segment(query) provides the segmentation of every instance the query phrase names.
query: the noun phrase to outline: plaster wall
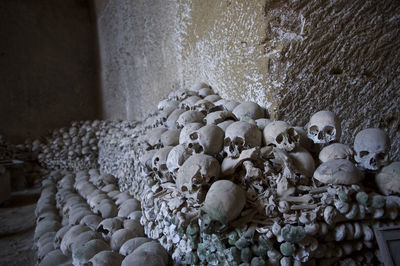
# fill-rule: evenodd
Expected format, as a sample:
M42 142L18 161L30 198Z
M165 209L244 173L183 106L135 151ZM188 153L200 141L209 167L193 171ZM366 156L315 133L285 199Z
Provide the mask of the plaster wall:
M155 0L95 0L100 51L103 113L104 117L137 120L154 110L157 102L172 90L189 87L196 81L208 82L222 97L239 101L252 100L267 108L272 118L286 120L295 125L305 126L312 114L323 109L334 111L342 120L342 142L351 144L356 133L366 127L381 127L386 129L392 140L392 159L400 159L400 85L400 2L394 0L384 1L345 1L299 0L295 1L263 0L248 1L232 0L173 0L169 1Z
M96 42L91 15L90 2L86 0L34 0L14 0L10 1L0 1L0 132L10 141L19 142L27 138L35 138L46 134L48 130L66 126L73 120L82 120L99 118L98 84L96 70Z

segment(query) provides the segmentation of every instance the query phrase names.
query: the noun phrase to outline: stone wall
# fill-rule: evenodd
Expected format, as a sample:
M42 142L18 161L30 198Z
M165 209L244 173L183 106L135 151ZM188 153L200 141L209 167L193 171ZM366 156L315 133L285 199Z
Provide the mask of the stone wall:
M392 140L392 159L400 159L400 126L399 115L400 91L399 87L400 69L400 34L400 3L394 0L386 1L332 1L328 3L322 0L302 1L259 0L255 1L225 0L220 1L204 0L149 1L145 0L127 1L94 0L96 8L101 64L103 114L105 118L140 119L156 107L157 102L172 90L189 87L196 81L208 82L222 97L239 101L252 100L267 108L272 118L288 120L295 125L304 126L312 114L323 109L334 111L342 120L342 143L352 143L357 132L366 127L381 127L387 130Z
M99 114L98 97L98 84L96 70L96 44L91 15L90 2L86 0L75 0L71 1L57 0L40 0L36 1L24 0L15 0L11 1L0 1L0 120L0 134L5 135L7 140L19 142L26 138L35 138L46 134L48 130L66 126L73 120L97 119Z

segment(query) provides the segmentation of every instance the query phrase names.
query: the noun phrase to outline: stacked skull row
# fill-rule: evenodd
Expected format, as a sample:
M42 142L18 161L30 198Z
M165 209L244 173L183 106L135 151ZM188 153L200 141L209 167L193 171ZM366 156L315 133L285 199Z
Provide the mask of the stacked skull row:
M133 198L126 192L120 192L115 179L112 175L100 174L95 168L88 171L70 172L65 170L52 172L43 182L41 196L36 207L37 225L35 231L35 246L37 250L38 265L44 266L63 265L109 265L142 265L146 262L150 265L167 265L168 257L161 245L144 236L143 228L139 221L142 215L139 201Z

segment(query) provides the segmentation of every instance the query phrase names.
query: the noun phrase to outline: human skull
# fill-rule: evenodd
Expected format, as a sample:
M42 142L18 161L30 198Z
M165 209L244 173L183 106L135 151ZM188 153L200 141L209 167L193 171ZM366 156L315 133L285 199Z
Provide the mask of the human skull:
M366 169L373 170L377 170L388 163L388 151L390 143L389 139L384 131L378 128L368 128L359 132L356 136L354 142L354 146L355 154L354 158L357 163Z
M181 109L175 109L168 117L164 124L165 124L166 127L170 129L175 129L177 128L177 124L176 122L181 114L185 112L187 110Z
M98 253L89 260L90 265L95 266L108 265L112 266L117 265L121 265L123 258L121 255L116 252L111 251L107 250L105 250Z
M179 108L184 109L182 110L187 110L194 109L195 103L202 99L201 97L197 96L190 96L180 103Z
M362 180L363 176L361 172L355 167L353 163L345 159L337 159L333 160L330 160L321 164L314 172L314 178L321 182L325 184L336 184L347 185L356 184Z
M210 216L211 220L218 221L225 225L239 216L246 203L246 194L242 188L234 183L228 180L220 180L213 183L207 193L202 209Z
M224 99L217 100L214 104L219 107L225 110L232 112L235 108L237 106L241 103L238 102Z
M164 147L169 146L174 146L178 144L179 142L180 129L171 129L169 130L164 132L161 136L161 143L162 143Z
M158 150L154 155L152 159L152 167L154 171L157 171L163 173L167 171L168 169L166 165L167 160L169 152L170 152L173 147L172 146L168 146Z
M347 145L339 143L333 143L328 146L324 147L319 154L319 159L321 162L325 162L334 159L344 159L351 160L353 157L354 153L352 149Z
M175 100L163 99L165 100L160 101L157 106L158 109L161 110L169 109L170 108L174 108L174 109L178 108L179 104L179 101Z
M228 155L226 156L235 158L239 156L243 149L244 150L250 148L261 146L262 142L262 136L261 132L256 125L243 121L238 121L231 124L226 128L225 133L224 146L223 150Z
M233 113L229 111L225 110L221 111L217 111L209 113L204 119L207 125L212 124L218 124L224 121L229 120L237 120Z
M173 147L168 155L167 162L166 166L167 164L168 171L175 175L180 167L181 167L186 160L191 155L191 151L185 145L181 144L180 144Z
M201 123L190 123L186 125L182 128L182 129L179 136L179 144L187 144L190 140L190 134L203 127L203 124Z
M200 129L193 132L189 135L190 141L188 142L186 147L193 150L196 153L203 153L211 155L214 155L218 153L222 150L224 138L224 132L221 128L216 125L210 124L212 125L207 125L200 128Z
M376 183L380 191L385 195L400 195L400 162L392 162L392 163L382 168L380 172L376 175L375 180Z
M254 120L262 118L265 118L265 110L256 103L254 102L243 102L238 105L233 109L232 113L240 120L247 117Z
M215 109L215 105L212 102L202 99L198 101L197 101L194 106L194 109L201 112L206 115L208 113Z
M191 193L199 189L202 184L208 184L212 182L218 178L220 174L220 163L213 157L209 155L203 154L194 154L187 159L179 169L177 174L176 183L177 186L180 191L185 192L187 191Z
M204 115L202 112L195 110L190 110L183 112L179 117L176 122L177 124L177 128L182 128L187 124L191 123L202 122L205 116Z
M168 99L170 100L174 100L181 101L191 96L193 96L197 94L197 92L185 90L186 89L179 89L181 90L173 91L170 94L169 92Z
M264 139L266 145L271 145L275 146L280 149L287 151L293 151L300 141L300 137L296 130L285 121L273 121L265 126L263 131Z
M307 136L312 139L314 143L322 143L324 144L339 140L341 135L341 126L339 120L333 112L327 111L319 111L312 116L307 126Z

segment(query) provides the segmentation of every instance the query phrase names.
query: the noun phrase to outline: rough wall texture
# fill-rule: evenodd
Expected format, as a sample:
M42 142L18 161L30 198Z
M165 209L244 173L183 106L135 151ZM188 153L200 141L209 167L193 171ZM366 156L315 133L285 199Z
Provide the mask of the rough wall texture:
M28 137L34 138L44 134L49 130L67 125L73 120L96 119L99 113L96 68L95 38L90 15L90 6L87 0L56 1L40 0L36 1L24 0L15 0L11 1L0 1L0 127L0 134L4 134L9 140L20 141Z
M341 118L343 131L342 142L351 143L356 133L366 127L378 126L386 128L393 141L392 157L400 159L399 107L400 93L398 82L400 78L400 34L400 2L394 0L386 1L277 1L267 0L247 1L177 0L173 1L117 0L95 0L96 6L101 56L104 116L108 118L140 119L154 108L159 100L174 89L190 87L195 81L206 81L223 97L240 101L252 100L267 108L273 118L287 120L296 125L305 125L312 114L319 110L326 109L333 111Z

